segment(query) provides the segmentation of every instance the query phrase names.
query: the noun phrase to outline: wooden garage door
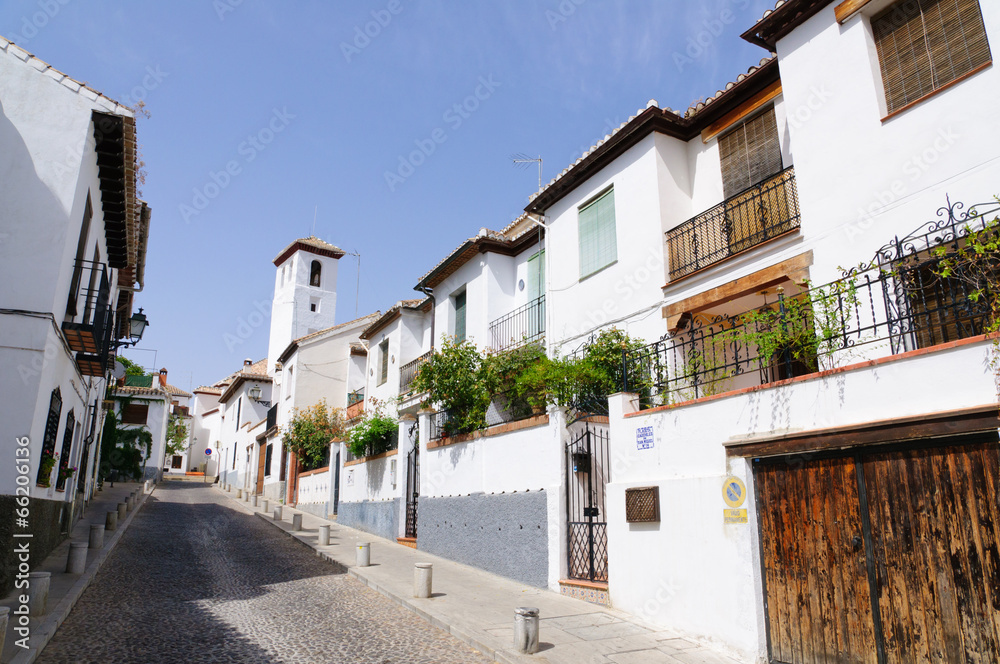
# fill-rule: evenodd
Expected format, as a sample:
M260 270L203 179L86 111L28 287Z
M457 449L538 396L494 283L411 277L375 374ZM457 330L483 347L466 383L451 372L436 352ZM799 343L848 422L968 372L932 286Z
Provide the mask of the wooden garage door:
M791 663L835 662L877 664L875 639L865 553L862 537L863 532L855 462L853 458L832 458L813 460L794 459L757 464L756 478L772 660Z
M969 663L1000 662L1000 556L997 549L997 475L1000 456L994 434L991 441L951 446L892 448L849 456L819 458L797 457L756 462L755 469L771 661L798 664L841 662L888 664L916 662Z

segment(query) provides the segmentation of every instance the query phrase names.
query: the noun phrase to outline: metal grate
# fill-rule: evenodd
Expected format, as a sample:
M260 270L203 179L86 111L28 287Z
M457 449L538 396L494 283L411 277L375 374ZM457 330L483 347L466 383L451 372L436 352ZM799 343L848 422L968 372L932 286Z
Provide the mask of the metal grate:
M605 505L606 486L610 479L610 446L609 433L605 430L593 427L588 422L580 436L568 445L566 451L568 548L568 578L605 582L608 580L607 521Z
M625 509L627 522L660 522L658 486L642 487L625 489Z
M527 343L543 339L545 331L545 296L542 295L519 308L491 322L489 327L491 346L494 350L500 351L521 346Z

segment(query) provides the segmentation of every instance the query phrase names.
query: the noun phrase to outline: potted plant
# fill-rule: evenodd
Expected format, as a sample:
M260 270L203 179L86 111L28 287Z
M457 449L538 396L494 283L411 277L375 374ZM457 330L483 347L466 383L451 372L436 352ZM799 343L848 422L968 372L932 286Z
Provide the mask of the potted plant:
M43 453L39 463L38 485L44 487L49 487L51 482L51 472L55 464L55 459L51 454Z

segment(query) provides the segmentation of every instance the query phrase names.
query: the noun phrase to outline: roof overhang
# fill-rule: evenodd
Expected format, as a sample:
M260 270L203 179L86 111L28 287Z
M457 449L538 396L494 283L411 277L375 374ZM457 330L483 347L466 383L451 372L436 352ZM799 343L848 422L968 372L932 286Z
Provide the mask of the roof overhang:
M234 396L239 387L244 383L249 382L256 382L271 383L272 379L267 376L253 374L251 375L239 375L227 388L223 394L219 398L219 403L227 403L230 398Z
M529 214L541 214L572 191L584 181L611 163L650 134L658 133L687 142L699 136L703 130L779 79L777 59L772 58L729 88L714 100L692 116L681 117L671 111L653 107L648 108L579 162L575 164L561 177L547 187L524 208Z
M782 38L834 0L787 0L782 5L767 13L753 26L741 35L743 39L751 43L762 47L772 52L776 52L776 42Z
M344 256L345 252L336 248L331 249L318 247L299 240L294 242L287 247L273 260L274 266L279 266L293 254L297 251L302 251L322 256L338 259Z
M109 266L120 269L137 264L138 254L137 221L135 119L125 116L93 111L92 115L103 216L105 223Z

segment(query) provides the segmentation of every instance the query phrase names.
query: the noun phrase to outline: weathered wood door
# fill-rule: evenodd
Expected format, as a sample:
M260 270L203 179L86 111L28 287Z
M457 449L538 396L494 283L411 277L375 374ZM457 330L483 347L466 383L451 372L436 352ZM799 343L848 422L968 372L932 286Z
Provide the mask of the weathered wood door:
M1000 569L997 479L1000 457L996 440L949 446L893 447L847 455L757 460L755 470L771 661L798 664L837 662L884 664L935 662L962 664L1000 662Z
M876 647L855 459L847 457L816 460L791 459L757 464L756 475L769 631L773 661L793 663L836 662L866 664L877 664Z
M263 493L263 489L265 476L266 454L267 444L262 441L258 445L259 450L258 459L258 465L256 483L256 494L260 495Z

